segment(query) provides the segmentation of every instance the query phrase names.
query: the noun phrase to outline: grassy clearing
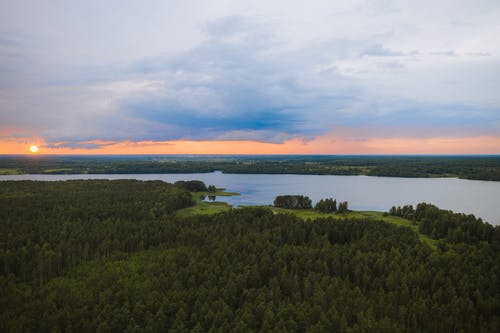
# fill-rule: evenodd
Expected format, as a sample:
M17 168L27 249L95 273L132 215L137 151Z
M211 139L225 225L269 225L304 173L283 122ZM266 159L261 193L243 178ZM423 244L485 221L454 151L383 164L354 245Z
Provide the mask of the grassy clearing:
M434 249L436 249L437 241L423 234L418 231L418 226L411 221L397 216L384 216L384 212L372 211L351 211L342 214L332 213L321 213L313 209L287 209L271 206L259 206L271 209L275 213L293 214L303 219L312 219L329 217L338 219L351 218L366 218L380 220L390 223L399 227L408 227L418 234L420 240L424 242ZM192 192L193 196L196 200L196 205L191 207L185 208L177 211L176 216L181 217L186 217L192 215L201 215L220 213L232 209L232 206L224 202L207 202L200 199L206 195L225 196L240 195L239 193L231 192L225 192L224 189L217 189L216 193L202 192Z
M41 172L44 173L49 173L47 174L56 173L61 173L70 172L74 169L70 168L55 168L53 169L46 169Z
M0 168L0 175L14 175L21 174L19 170L18 169L10 168Z
M214 192L191 192L192 195L196 202L194 206L181 209L176 212L176 217L185 217L193 215L202 215L213 214L223 212L231 209L232 206L224 202L207 202L203 200L206 196L230 196L241 195L238 193L225 191L225 188L219 188Z
M198 200L195 206L190 207L181 209L176 212L176 217L187 217L193 215L205 215L218 213L230 210L232 206L224 202L207 202Z

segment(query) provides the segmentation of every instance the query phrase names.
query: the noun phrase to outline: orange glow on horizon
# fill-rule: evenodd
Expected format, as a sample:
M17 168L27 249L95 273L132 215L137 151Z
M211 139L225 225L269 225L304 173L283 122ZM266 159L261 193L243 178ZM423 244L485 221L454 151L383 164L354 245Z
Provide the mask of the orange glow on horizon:
M469 137L445 137L423 138L402 137L398 138L381 138L375 137L362 140L351 140L342 136L337 137L332 134L327 134L307 141L296 138L287 140L282 143L270 143L244 140L238 141L197 141L181 140L157 142L153 141L142 141L138 142L124 141L117 142L97 140L85 142L82 144L96 146L96 149L64 147L64 143L52 144L49 148L42 138L34 139L30 137L30 142L36 142L35 146L43 148L43 154L85 154L89 155L118 154L129 155L138 154L239 154L243 155L260 154L378 154L500 154L500 137L485 136ZM0 140L0 154L19 154L26 151L26 140L12 138L8 140Z

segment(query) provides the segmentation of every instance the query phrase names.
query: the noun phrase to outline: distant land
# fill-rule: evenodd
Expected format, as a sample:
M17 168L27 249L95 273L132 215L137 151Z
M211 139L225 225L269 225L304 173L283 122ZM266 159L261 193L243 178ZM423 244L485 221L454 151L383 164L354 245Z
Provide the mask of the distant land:
M0 155L0 175L17 174L145 174L170 173L196 173L211 172L219 170L224 173L267 174L303 174L326 175L359 175L393 177L415 177L419 178L438 177L452 177L477 180L500 181L500 155L307 155Z

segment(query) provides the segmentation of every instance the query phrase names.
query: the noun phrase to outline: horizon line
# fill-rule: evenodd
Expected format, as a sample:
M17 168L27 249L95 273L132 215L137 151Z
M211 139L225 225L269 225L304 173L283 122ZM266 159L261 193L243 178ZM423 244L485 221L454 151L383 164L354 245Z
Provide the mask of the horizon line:
M373 154L337 154L325 153L303 154L299 153L295 154L283 153L268 153L270 154L262 153L248 154L242 153L238 154L228 153L196 153L168 154L170 153L152 154L145 153L143 154L128 154L106 153L80 153L76 154L56 153L43 154L41 153L22 153L18 154L0 154L0 156L31 156L35 157L38 156L42 157L55 156L129 156L500 156L500 153L476 153L478 154L471 153L467 154L467 153L458 154L454 153L439 153L435 154L431 153L399 153L389 154L385 153L377 154L371 153Z

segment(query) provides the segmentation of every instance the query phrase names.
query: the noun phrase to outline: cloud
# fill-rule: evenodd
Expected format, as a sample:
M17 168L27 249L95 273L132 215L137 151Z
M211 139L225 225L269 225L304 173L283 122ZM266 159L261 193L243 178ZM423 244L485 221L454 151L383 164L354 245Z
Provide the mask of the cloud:
M458 56L454 51L450 50L448 51L440 51L432 52L428 53L431 55L438 56L440 56L457 57Z
M100 149L116 144L113 142L107 143L85 142L60 142L56 143L50 143L40 146L40 148L56 149L65 148L78 149L82 149L93 150Z
M470 52L466 53L467 55L475 57L490 57L494 56L490 53L486 52Z
M137 99L125 99L119 106L129 116L176 127L162 138L212 139L216 138L255 139L257 134L261 135L260 140L275 142L287 136L302 136L317 135L328 130L334 118L326 112L326 108L333 112L345 105L346 101L355 97L348 86L339 85L336 91L327 91L327 87L315 86L321 79L310 73L312 65L302 59L308 55L314 61L316 49L304 50L295 54L282 54L282 50L274 47L275 42L266 29L241 17L228 17L207 24L207 41L179 57L155 60L156 65L145 66L141 63L134 67L136 71L151 73L162 72L166 84L160 92ZM333 72L328 75L329 84L335 83L337 73ZM321 117L321 122L310 121L316 116Z
M494 2L482 2L473 6L466 2L455 3L424 1L413 7L390 1L353 1L317 2L306 5L292 1L285 7L274 1L201 3L187 1L175 6L163 1L153 1L147 6L128 4L113 4L90 1L76 4L64 3L56 11L52 5L31 3L33 10L28 11L16 2L0 4L0 120L2 127L23 135L40 135L51 145L61 144L95 148L94 140L120 141L211 140L249 140L277 143L293 139L306 141L329 132L335 127L357 125L389 132L418 126L421 133L461 130L477 134L500 131L500 99L497 90L500 83L497 73L500 68L497 22L493 18L500 9ZM453 17L453 21L443 21L443 17Z
M393 57L397 57L407 55L404 53L399 51L395 51L385 47L383 45L379 44L375 44L366 48L363 52L364 55L372 56ZM415 53L411 53L412 55Z

